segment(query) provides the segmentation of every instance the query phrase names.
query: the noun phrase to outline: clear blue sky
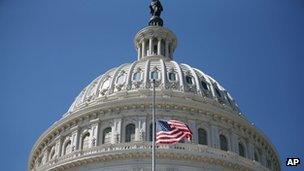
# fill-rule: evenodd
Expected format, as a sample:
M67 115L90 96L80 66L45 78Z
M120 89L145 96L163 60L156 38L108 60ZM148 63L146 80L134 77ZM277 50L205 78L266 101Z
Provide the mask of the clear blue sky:
M137 31L148 24L149 13L148 4L150 0L105 0L0 0L0 107L1 122L0 127L2 133L0 141L1 153L0 158L2 171L17 171L26 170L28 157L32 146L36 140L48 127L65 113L75 97L89 82L109 69L118 65L136 60L136 54L133 44L133 38ZM179 39L178 45L175 55L175 60L199 68L214 77L228 90L238 102L242 110L250 120L268 136L279 151L283 167L286 157L296 156L301 157L304 164L304 136L303 132L304 80L303 62L304 52L304 0L167 0L163 0L165 25L175 32ZM304 170L303 163L300 169L282 167L284 171Z

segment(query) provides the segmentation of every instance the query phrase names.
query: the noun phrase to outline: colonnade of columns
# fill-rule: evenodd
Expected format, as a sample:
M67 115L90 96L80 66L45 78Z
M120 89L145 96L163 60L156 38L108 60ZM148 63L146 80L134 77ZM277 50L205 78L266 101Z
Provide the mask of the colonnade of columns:
M151 38L146 38L142 39L137 48L138 55L138 59L140 59L149 56L161 55L168 58L172 59L173 52L174 50L171 41L161 38L149 37Z
M128 120L120 119L122 118L116 119L105 123L111 123L107 125L102 125L99 119L91 121L90 125L87 129L83 129L77 126L71 129L71 133L67 137L60 136L56 138L54 143L50 150L46 150L42 159L42 165L48 161L54 159L50 157L50 153L54 153L55 158L59 157L66 154L66 151L72 152L83 148L83 136L89 135L89 145L85 148L90 148L96 146L102 145L102 138L104 138L104 135L102 135L103 130L110 127L111 131L110 135L112 140L109 143L113 144L125 142L126 126L129 124L135 124L134 137L134 141L149 141L150 133L151 135L150 124L151 122L146 120L146 117L137 117L139 118L134 118L132 122ZM222 129L215 125L209 125L208 127L204 127L207 133L207 144L205 145L215 148L221 148L219 135L223 134L227 139L228 146L228 150L239 154L239 143L242 143L245 147L245 157L252 160L255 160L255 153L257 149L255 145L251 142L240 142L240 136L233 132L227 132L227 130L221 131ZM199 144L198 135L198 128L202 128L194 121L190 120L188 124L193 133L193 139L191 143ZM259 158L259 162L266 167L268 158L265 151L260 148ZM66 144L67 140L70 144L68 151ZM55 150L55 153L50 151Z

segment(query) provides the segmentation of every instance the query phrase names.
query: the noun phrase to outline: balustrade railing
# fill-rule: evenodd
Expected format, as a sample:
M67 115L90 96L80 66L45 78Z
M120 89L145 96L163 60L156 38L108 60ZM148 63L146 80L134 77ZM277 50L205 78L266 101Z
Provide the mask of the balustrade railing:
M93 147L86 149L73 151L69 153L51 160L46 163L38 168L38 170L47 170L51 168L69 161L81 159L82 157L86 157L91 155L92 157L96 156L107 155L118 153L138 152L144 152L152 150L152 144L149 142L134 142L130 143L108 144ZM248 159L244 158L233 152L217 149L203 145L193 144L186 144L188 143L183 144L179 143L174 145L160 145L156 147L156 152L164 152L183 153L196 156L199 156L216 159L233 163L236 163L250 168L254 168L254 170L268 170L263 166L257 162L252 161Z

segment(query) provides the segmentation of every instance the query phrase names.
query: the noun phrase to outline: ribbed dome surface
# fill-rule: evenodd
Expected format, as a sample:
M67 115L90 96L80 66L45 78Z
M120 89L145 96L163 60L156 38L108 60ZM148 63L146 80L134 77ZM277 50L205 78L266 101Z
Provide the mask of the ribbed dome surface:
M103 101L102 99L106 100L109 96L114 96L118 93L131 93L139 90L148 89L152 89L152 78L155 78L156 82L156 90L168 90L174 92L192 93L203 98L208 98L213 99L217 102L230 107L235 111L238 112L239 110L234 100L228 92L214 79L200 70L192 67L186 64L179 64L172 60L165 59L160 56L156 56L136 61L130 64L123 64L118 67L111 69L91 82L87 87L85 87L77 97L71 106L68 113L70 113L83 108L97 101Z

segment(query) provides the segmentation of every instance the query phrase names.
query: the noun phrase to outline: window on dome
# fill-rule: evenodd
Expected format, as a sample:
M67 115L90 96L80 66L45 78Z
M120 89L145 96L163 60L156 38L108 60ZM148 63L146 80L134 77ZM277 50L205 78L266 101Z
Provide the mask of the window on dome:
M147 56L147 55L149 51L149 40L145 40L145 45L144 54L142 55L146 56Z
M141 73L139 72L137 72L133 74L133 80L136 81L140 81L141 79Z
M206 82L205 81L201 81L201 84L204 90L208 90L208 86Z
M111 138L112 128L110 127L108 127L103 130L102 144L110 144L111 142Z
M165 42L162 38L161 43L161 55L165 56L166 54L166 48L165 45L166 47Z
M117 84L124 84L125 82L126 74L120 74L122 75L118 76L117 80Z
M270 159L267 159L267 165L266 163L267 167L267 168L271 169L272 167L272 163Z
M158 51L157 45L154 45L153 50L153 54L157 54L157 49Z
M153 135L153 130L152 125L153 127L152 122L149 127L149 141L152 141Z
M90 140L89 142L90 137L90 133L86 133L82 138L82 148L80 149L88 149L90 145Z
M110 84L110 80L108 79L104 81L102 86L102 90L104 90L108 89L108 88Z
M154 80L152 79L157 80L159 79L159 72L155 70L156 71L152 71L151 74L151 79Z
M258 152L256 150L254 153L254 160L258 162L260 161Z
M65 144L64 149L64 155L69 154L70 154L72 150L71 147L71 141L69 141Z
M152 141L153 136L153 132L152 123L150 123L149 130L149 141ZM155 126L155 128L156 128L156 127Z
M169 81L176 81L176 73L172 72L170 72L169 75Z
M129 124L126 126L125 141L126 142L133 142L135 139L135 125L133 124Z
M239 155L243 157L245 157L245 149L243 144L241 143L238 144L239 150Z
M193 84L193 77L188 75L186 77L186 82L191 85Z
M157 55L158 49L158 41L155 37L155 39L153 39L152 43L153 41L153 51L152 51L154 55Z
M207 145L207 133L205 129L199 128L198 131L198 143L203 145Z
M220 91L216 88L215 89L216 95L219 97L221 97L221 95Z
M220 149L226 151L228 151L228 142L226 136L225 136L221 134L220 137Z

